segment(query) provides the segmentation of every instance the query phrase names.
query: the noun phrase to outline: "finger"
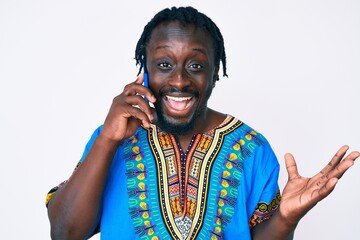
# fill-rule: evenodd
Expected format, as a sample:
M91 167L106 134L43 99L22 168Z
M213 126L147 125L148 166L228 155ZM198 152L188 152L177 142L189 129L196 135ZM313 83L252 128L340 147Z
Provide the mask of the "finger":
M338 181L338 179L336 178L331 178L333 179L329 179L329 181L327 181L325 185L320 188L318 192L317 191L318 196L314 196L314 198L318 201L322 200L323 199L329 195L334 189Z
M130 118L133 117L141 122L144 127L149 128L150 126L150 121L147 115L140 109L135 107L130 107L132 108L128 108L127 110L124 114L126 118Z
M136 80L135 81L135 82L128 84L124 87L123 94L127 96L138 95L140 95L147 98L149 101L153 103L156 102L156 99L154 95L150 89L149 88L142 85L143 81L143 74L140 74Z
M133 93L133 91L129 91L130 89L128 88L131 88L133 86L142 85L144 80L144 74L142 73L140 73L137 77L135 81L128 84L124 87L124 91L122 92L128 91L131 93Z
M136 84L142 84L144 80L144 73L140 73L135 81Z
M343 159L332 171L327 174L328 176L328 178L336 178L340 179L343 175L350 167L354 165L355 160L359 157L360 153L356 151L352 152Z
M292 154L288 153L286 154L285 155L285 162L288 175L289 181L293 180L294 179L299 177L301 175L299 175L297 167L296 162Z
M125 102L133 107L136 107L141 109L148 117L151 122L153 119L153 114L152 116L153 111L151 107L149 105L141 96L137 95L135 96L130 96L125 99Z
M321 173L324 175L326 175L336 167L340 162L345 155L347 151L350 148L346 145L344 145L337 151L331 160L320 172Z

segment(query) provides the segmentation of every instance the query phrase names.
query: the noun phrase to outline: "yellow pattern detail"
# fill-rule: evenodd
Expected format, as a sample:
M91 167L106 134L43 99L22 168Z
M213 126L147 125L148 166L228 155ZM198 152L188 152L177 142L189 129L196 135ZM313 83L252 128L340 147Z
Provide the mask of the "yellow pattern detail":
M138 186L141 190L145 190L145 186L144 182L140 182L138 185ZM143 192L142 192L139 197L140 200L142 200L146 199L146 194Z
M147 234L150 236L154 234L154 232L152 228L148 230ZM151 227L151 222L149 221L144 221L144 224L149 227Z
M53 193L48 193L46 197L45 204L49 204L48 203L52 197L55 192L51 192Z
M132 149L132 150L136 155L136 156L135 160L138 161L142 160L142 157L140 153L140 148L138 146L134 146Z
M140 181L141 180L145 179L145 174L144 173L140 173L137 177ZM141 163L136 166L142 171L144 171L145 167L144 168L144 164Z

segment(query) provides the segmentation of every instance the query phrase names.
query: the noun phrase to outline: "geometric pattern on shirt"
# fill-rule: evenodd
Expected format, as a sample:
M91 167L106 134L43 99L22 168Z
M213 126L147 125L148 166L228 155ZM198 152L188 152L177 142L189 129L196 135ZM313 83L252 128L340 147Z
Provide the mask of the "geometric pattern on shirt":
M219 171L219 181L218 185L219 187L217 195L217 204L216 215L214 221L214 225L210 233L209 239L214 240L218 240L223 239L223 233L226 225L230 223L232 216L235 212L235 208L238 195L238 189L242 175L244 162L254 152L255 146L259 146L264 143L262 135L253 130L249 131L250 130L243 131L239 128L240 134L235 139L231 140L232 144L231 145L232 147L224 159L222 171Z
M133 221L135 229L135 233L141 237L145 239L159 240L160 238L157 233L156 226L152 220L150 201L148 201L149 193L149 188L147 179L148 177L147 168L144 160L144 155L143 151L141 147L138 143L139 137L137 134L128 139L128 142L124 144L124 153L126 165L127 187L128 195L129 213Z
M128 145L123 148L126 159L126 173L128 177L127 185L128 187L130 212L137 234L143 239L155 240L160 239L160 235L167 239L165 232L169 232L169 229L165 230L169 226L164 225L166 218L162 211L162 215L155 211L151 214L151 205L157 205L159 201L152 197L148 198L149 188L146 180L147 176L146 164L143 160L144 154L138 143L139 135L134 135L121 145ZM217 160L218 163L225 159L220 168L231 166L242 169L242 161L248 157L257 145L261 145L263 136L252 130L243 131L241 127L237 129L241 132L237 136L243 136L232 140L232 149L242 152L238 156L238 161L234 161L233 157L223 157L230 154L226 153L222 158ZM203 206L207 205L207 210L211 209L214 214L215 221L208 219L204 226L202 226L203 230L199 236L202 239L221 239L223 235L217 233L223 231L226 224L230 222L232 214L231 211L215 209L220 203L214 204L204 201ZM277 193L270 203L264 202L258 203L249 223L250 229L265 220L269 219L278 207L281 197L279 189ZM46 198L46 206L53 195L53 194L67 182L68 180L50 190ZM242 123L239 121L232 123L226 118L225 123L229 121L227 133L230 133L232 129L239 127ZM213 169L209 169L213 174L221 176L224 172ZM150 136L152 131L148 131L147 136L150 143L152 141L151 147L155 145ZM225 196L224 191L218 190L218 196ZM206 226L209 222L216 224L213 228ZM198 232L193 231L191 239L195 238ZM206 133L211 136L215 135L215 130ZM146 138L146 134L140 133L141 139ZM80 161L74 171L75 172L80 165ZM172 233L173 239L179 239L179 237L175 237ZM214 195L212 190L208 195ZM219 134L219 140L221 140L221 134ZM221 188L220 184L214 184ZM157 150L152 148L153 153ZM197 230L201 228L201 223ZM150 152L145 151L146 155ZM137 162L141 162L138 164L133 164ZM247 144L244 143L250 140ZM159 182L158 186L162 185ZM130 196L135 193L135 196ZM99 232L99 227L96 232ZM137 186L135 189L131 188ZM233 193L237 191L230 191Z
M270 203L263 202L259 202L249 222L250 229L256 226L258 224L266 220L270 219L271 215L272 216L279 206L281 198L280 190L279 189L276 195L272 200Z
M208 192L208 186L212 165L218 153L221 148L224 137L242 124L240 121L228 116L226 120L218 127L206 133L196 135L193 143L187 155L186 162L184 184L181 181L181 172L180 151L175 138L171 135L162 131L154 126L149 132L150 145L153 151L157 167L159 196L162 214L166 226L173 239L195 239L202 226L207 202L206 199Z

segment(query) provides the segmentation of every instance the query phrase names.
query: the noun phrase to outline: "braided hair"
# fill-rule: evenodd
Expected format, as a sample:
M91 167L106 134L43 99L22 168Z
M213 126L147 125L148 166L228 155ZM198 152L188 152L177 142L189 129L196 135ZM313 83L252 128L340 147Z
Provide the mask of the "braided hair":
M172 7L171 9L167 8L157 13L145 27L136 47L135 54L136 65L140 65L139 74L146 63L146 46L149 41L152 32L160 23L168 21L179 21L183 25L189 24L193 24L197 27L205 29L208 31L213 41L215 54L215 65L219 66L221 60L223 68L223 76L227 77L226 68L226 57L224 45L224 41L221 33L219 29L213 21L208 17L202 13L198 12L195 8L191 7Z

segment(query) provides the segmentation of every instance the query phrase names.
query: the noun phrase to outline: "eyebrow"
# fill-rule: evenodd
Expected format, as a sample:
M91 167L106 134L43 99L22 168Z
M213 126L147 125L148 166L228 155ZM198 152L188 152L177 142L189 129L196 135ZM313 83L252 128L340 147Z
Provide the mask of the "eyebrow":
M191 50L196 51L197 51L205 55L207 55L205 50L202 48L194 48Z
M205 50L202 48L192 48L192 52L193 51L199 52L205 55L207 55ZM162 49L171 48L171 46L169 45L161 45L157 47L156 46L155 50Z
M154 49L156 50L166 48L170 48L170 46L168 45L162 45L158 46Z

